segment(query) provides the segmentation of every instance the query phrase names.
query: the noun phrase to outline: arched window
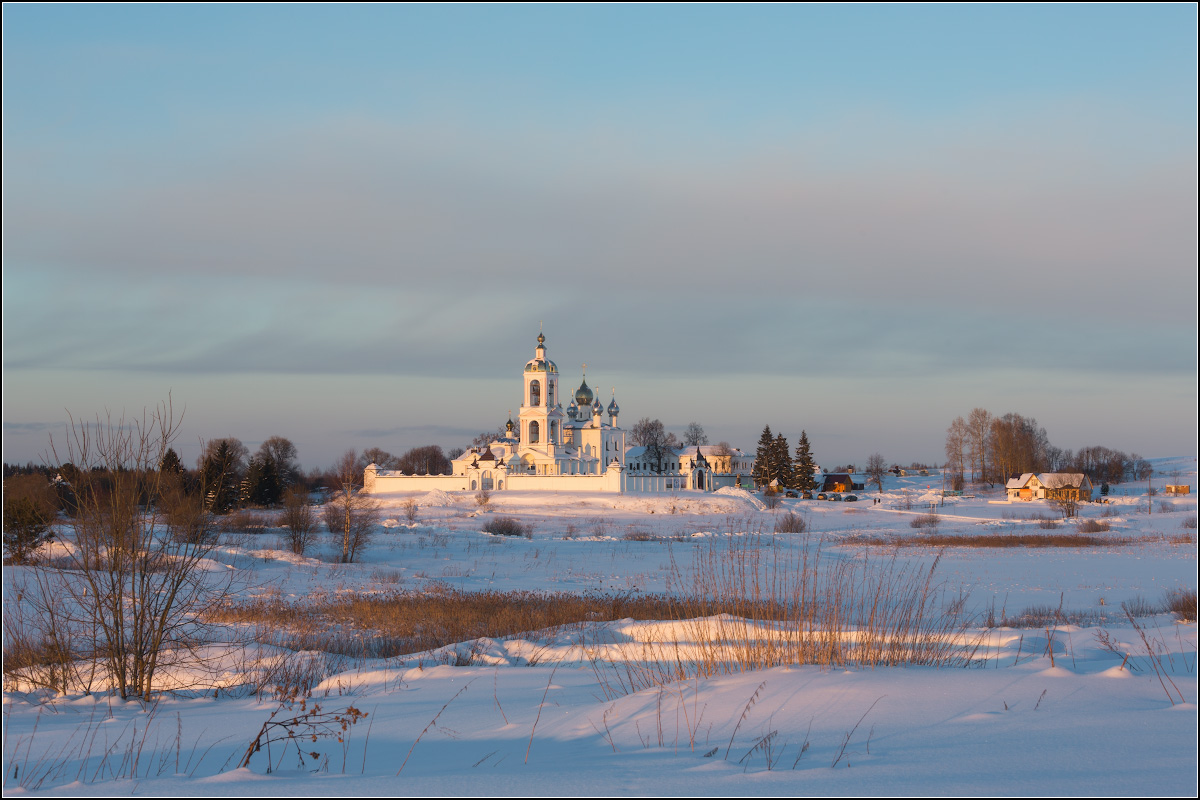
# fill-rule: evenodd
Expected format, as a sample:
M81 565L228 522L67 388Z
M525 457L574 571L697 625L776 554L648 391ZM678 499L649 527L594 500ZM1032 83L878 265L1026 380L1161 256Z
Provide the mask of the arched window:
M530 383L529 398L529 405L535 407L541 405L541 390L540 381L536 380L532 380Z
M529 425L529 440L530 444L535 444L540 442L540 426L538 421L531 421ZM533 386L536 386L536 382L534 382Z
M546 395L548 407L553 407L555 404L555 381L548 379Z

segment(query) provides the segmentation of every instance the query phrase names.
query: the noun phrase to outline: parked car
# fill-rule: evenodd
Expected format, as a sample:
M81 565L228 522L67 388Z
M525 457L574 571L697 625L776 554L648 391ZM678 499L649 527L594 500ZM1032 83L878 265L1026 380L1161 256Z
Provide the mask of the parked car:
M827 494L823 492L817 495L817 499L820 500L827 500L828 498Z
M784 495L788 498L798 498L799 496L797 492L792 490L788 490Z
M804 491L802 494L802 499L811 500L813 499L813 493L810 491Z
M840 494L832 493L826 498L830 501L841 501L842 498Z
M848 494L843 499L844 502L855 502L859 499L854 494Z

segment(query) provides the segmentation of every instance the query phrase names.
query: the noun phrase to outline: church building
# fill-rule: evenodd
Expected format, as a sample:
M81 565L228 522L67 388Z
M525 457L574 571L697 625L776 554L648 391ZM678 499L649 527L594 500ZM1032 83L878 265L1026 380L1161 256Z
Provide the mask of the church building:
M726 485L748 485L754 462L736 449L718 453L716 447L694 447L672 452L666 462L650 472L642 459L633 471L627 467L627 454L639 455L641 448L627 448L626 432L618 426L619 409L614 393L606 408L588 385L585 376L564 410L561 403L559 367L546 356L545 336L539 333L533 358L525 364L518 421L508 420L504 436L481 448L471 448L453 461L452 475L408 475L368 465L363 486L373 492L433 490L454 491L502 490L623 491L663 492L687 489L711 491Z

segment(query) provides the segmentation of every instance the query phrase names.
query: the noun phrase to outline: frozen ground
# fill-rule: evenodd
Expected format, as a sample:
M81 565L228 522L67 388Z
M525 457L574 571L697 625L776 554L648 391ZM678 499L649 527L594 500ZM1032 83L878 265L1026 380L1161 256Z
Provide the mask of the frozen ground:
M403 495L385 496L385 524L360 564L345 566L284 553L275 533L230 538L214 568L245 567L260 588L298 599L316 590L357 592L448 587L623 593L665 591L696 551L764 533L774 551L787 552L820 541L823 560L886 558L928 566L941 552L936 574L950 596L967 594L972 609L1014 615L1031 606L1063 607L1089 620L1048 631L1031 628L975 628L981 646L969 667L775 668L667 684L624 695L619 689L621 672L657 645L660 656L701 638L722 621L663 623L624 621L474 643L469 666L453 666L455 649L363 663L323 681L311 699L331 713L353 706L369 714L342 737L306 742L303 766L294 749L261 751L241 770L236 765L278 703L242 695L166 696L152 709L99 696L47 697L5 686L5 794L322 795L1096 795L1195 796L1197 788L1197 629L1164 613L1140 619L1146 639L1119 613L1122 601L1160 602L1165 590L1197 587L1195 531L1182 526L1196 515L1195 495L1148 509L1143 486L1120 486L1110 505L1085 507L1086 519L1106 514L1111 536L1147 537L1134 544L1081 548L864 547L863 535L923 536L909 525L935 486L922 478L888 479L883 495L860 491L858 504L787 501L772 511L745 494L664 497L495 493L485 510L469 494L421 496L416 523L407 521ZM1000 492L942 507L939 533L1062 532L1042 530L1031 515L1052 512L1039 504L994 504ZM501 514L533 525L531 540L482 534L484 522ZM1155 471L1196 487L1196 459L1155 460ZM809 533L772 535L776 519L791 510L806 516Z

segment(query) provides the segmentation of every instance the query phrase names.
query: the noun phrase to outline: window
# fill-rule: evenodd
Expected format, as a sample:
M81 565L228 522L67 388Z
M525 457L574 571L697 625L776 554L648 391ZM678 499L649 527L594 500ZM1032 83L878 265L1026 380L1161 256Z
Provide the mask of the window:
M529 440L532 445L540 442L540 426L538 421L531 421L529 424ZM532 392L532 386L536 386L536 380L531 387L531 394Z
M541 390L540 381L536 380L532 380L530 383L529 394L529 406L541 406Z

